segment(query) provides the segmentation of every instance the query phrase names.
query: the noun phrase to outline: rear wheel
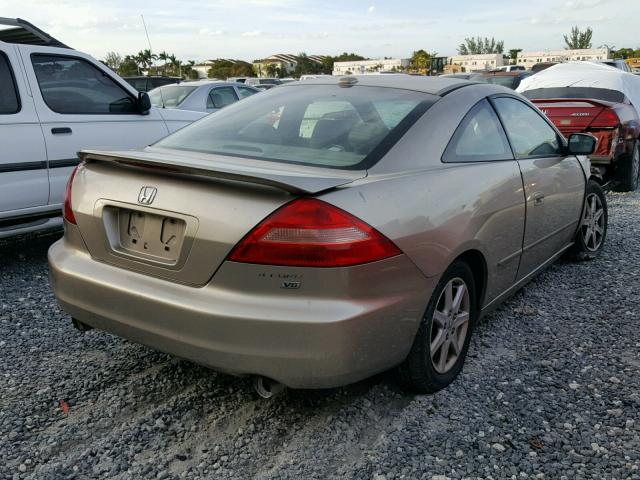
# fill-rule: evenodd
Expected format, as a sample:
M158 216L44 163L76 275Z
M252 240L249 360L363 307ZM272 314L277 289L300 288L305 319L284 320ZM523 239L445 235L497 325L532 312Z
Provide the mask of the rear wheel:
M573 259L579 261L593 259L603 248L606 237L608 225L608 212L606 198L601 187L597 182L590 180L587 185L586 192L586 198L580 225L575 237L574 244L569 253Z
M401 384L410 389L425 393L435 392L449 385L461 371L464 363L477 313L475 285L473 275L468 265L461 261L456 261L446 270L433 293L408 357L397 369L397 375Z
M640 141L636 141L632 150L631 154L627 155L620 159L619 172L619 183L617 187L617 191L635 191L638 186L640 174Z

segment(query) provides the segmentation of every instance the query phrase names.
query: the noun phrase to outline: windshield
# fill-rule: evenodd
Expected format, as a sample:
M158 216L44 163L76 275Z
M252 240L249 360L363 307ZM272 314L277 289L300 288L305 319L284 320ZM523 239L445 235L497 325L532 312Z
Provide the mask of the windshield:
M560 98L579 99L591 99L611 102L616 103L620 103L624 102L625 96L622 92L615 90L601 88L583 87L556 87L552 88L543 88L528 90L520 93L529 99L556 99Z
M164 86L150 90L149 95L152 105L158 107L163 107L170 108L179 106L197 87L195 86Z
M277 88L248 98L182 129L157 143L157 147L204 152L334 168L362 168L382 155L375 151L378 146L388 149L432 102L433 97L423 93L398 89L357 86L346 88L335 85L306 85ZM372 159L365 160L371 153Z

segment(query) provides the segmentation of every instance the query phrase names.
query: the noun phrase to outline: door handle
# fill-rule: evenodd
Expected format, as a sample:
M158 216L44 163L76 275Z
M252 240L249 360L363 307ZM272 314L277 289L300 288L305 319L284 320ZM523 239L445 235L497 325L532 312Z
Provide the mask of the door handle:
M55 135L62 134L70 134L72 133L72 129L68 127L56 127L51 129L51 133Z
M544 201L544 194L541 192L536 192L532 195L533 199L534 205L542 205Z

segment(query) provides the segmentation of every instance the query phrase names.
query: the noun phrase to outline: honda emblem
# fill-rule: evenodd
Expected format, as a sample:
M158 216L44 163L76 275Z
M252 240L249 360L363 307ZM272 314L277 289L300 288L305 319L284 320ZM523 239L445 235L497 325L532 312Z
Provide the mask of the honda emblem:
M157 188L152 186L143 186L140 191L138 199L139 204L148 205L152 204L156 196L157 192Z

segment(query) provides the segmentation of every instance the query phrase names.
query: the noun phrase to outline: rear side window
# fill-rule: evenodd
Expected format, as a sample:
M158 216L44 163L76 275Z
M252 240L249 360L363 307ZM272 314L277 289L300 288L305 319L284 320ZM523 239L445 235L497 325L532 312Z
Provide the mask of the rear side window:
M362 86L345 87L337 85L311 85L303 84L279 87L250 97L186 127L158 142L157 147L185 150L332 168L353 169L368 168L377 162L413 124L437 98L423 93L399 89Z
M512 160L513 156L506 137L498 118L490 103L485 99L474 106L465 117L453 136L443 156L443 162L471 162L505 160Z
M52 111L63 114L120 114L137 113L135 99L106 73L84 59L73 57L54 55L32 54L31 59L41 93L46 104Z
M259 93L250 88L244 87L236 87L239 93L241 99L248 97L257 93Z
M4 53L0 51L0 114L14 114L19 112L20 108L20 102L14 77L8 59Z
M556 132L543 118L538 112L523 102L512 98L495 98L493 101L499 114L514 152L516 159L541 156L557 156L562 154L563 146Z
M229 87L217 87L213 89L209 92L207 103L207 108L223 108L236 102L238 98L233 87L227 86Z
M159 87L152 90L148 93L152 105L162 108L164 107L169 108L174 108L178 106L193 92L199 87L192 86L162 86L164 87Z

